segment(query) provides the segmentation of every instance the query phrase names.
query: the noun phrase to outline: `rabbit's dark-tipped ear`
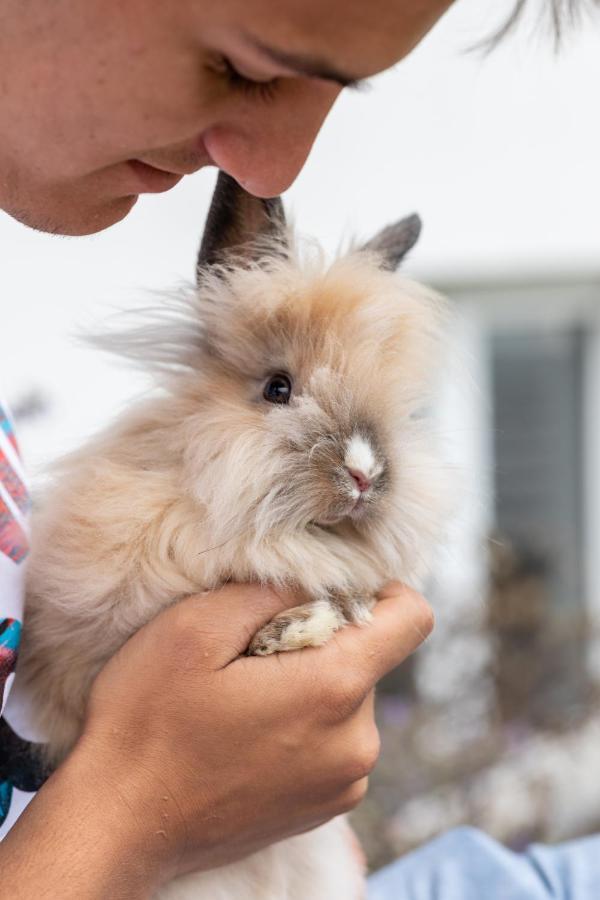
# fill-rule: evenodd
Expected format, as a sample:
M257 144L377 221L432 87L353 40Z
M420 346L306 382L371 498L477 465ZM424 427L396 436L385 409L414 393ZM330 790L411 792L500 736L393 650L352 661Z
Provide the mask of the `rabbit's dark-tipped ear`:
M367 243L361 249L375 252L380 255L382 267L390 271L397 269L409 251L414 247L421 233L422 225L420 217L415 213L395 223L386 227Z
M225 262L230 252L237 261L254 260L260 257L261 240L272 238L283 246L286 239L286 226L283 205L279 197L265 199L257 198L247 192L230 176L220 170L217 180L200 247L197 262L197 273L208 266Z

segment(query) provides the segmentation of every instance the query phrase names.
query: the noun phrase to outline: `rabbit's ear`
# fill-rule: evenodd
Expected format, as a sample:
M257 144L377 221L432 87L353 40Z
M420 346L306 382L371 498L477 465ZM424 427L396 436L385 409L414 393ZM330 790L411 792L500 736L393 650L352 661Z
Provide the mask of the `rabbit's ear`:
M416 243L421 233L422 225L420 217L415 213L395 223L386 227L360 249L379 253L382 267L393 272L397 268Z
M208 266L226 261L227 254L232 252L237 261L254 260L261 256L261 245L264 239L273 238L282 247L286 239L286 226L283 205L279 197L265 199L257 198L247 192L230 176L221 170L217 180L202 239L197 261L197 273Z

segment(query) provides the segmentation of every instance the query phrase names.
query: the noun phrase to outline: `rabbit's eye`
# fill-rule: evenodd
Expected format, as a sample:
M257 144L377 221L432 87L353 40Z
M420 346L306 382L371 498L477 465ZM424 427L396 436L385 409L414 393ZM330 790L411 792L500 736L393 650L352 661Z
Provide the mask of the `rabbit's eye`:
M264 389L263 394L264 399L270 403L287 404L291 398L292 388L291 380L289 376L283 373L279 373L272 376L267 382Z

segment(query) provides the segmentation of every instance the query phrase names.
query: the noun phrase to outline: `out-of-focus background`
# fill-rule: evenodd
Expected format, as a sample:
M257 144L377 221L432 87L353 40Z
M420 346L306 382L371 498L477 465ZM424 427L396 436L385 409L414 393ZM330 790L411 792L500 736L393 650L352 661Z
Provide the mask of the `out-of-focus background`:
M600 828L600 120L600 19L566 36L558 57L548 33L533 26L540 2L516 33L489 56L469 50L510 12L510 0L459 0L425 42L396 69L374 80L371 91L342 97L319 138L308 165L286 198L300 230L317 237L331 251L352 235L367 236L404 213L419 210L426 227L406 270L450 295L458 314L448 341L454 348L440 406L440 428L451 460L462 472L459 507L429 591L437 613L437 632L408 664L386 679L377 699L384 750L367 799L354 818L373 867L460 822L478 825L514 847L532 839L557 840ZM215 176L207 169L166 195L142 199L126 221L95 238L64 239L32 233L0 214L0 289L2 300L0 382L20 420L21 443L32 474L108 421L146 386L143 377L77 343L73 335L99 326L114 310L147 304L149 291L166 289L192 277L195 253Z

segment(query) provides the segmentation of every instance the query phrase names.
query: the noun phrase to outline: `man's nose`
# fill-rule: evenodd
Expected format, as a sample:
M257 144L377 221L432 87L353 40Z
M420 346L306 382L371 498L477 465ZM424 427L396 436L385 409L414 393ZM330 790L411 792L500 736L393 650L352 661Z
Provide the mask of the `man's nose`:
M320 84L301 86L301 91L291 92L272 105L255 108L228 122L210 127L204 136L205 146L214 162L234 178L249 192L259 197L271 197L279 195L291 185L302 169L317 135L340 90L333 85Z

